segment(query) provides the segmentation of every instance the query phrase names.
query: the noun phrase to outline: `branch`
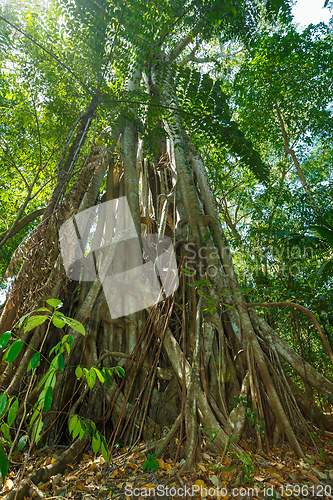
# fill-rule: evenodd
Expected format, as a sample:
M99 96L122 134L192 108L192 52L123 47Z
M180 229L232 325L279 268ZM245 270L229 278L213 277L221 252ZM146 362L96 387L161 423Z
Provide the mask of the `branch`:
M329 344L325 336L317 319L311 311L305 307L295 303L291 302L277 302L275 303L251 303L245 304L245 307L252 307L256 306L263 307L271 307L286 306L298 309L308 315L308 316L312 321L316 328L322 340L330 359L333 365L333 353Z
M183 39L171 53L169 56L169 62L173 62L184 50L187 46L188 44L192 42L196 34L197 33L193 33L189 35L188 35L184 38Z
M12 237L25 227L31 222L42 215L43 214L45 209L43 208L44 209L39 209L32 212L19 221L18 221L12 225L13 226L0 234L0 246L2 246L1 242L6 236L6 241L10 238ZM7 236L10 231L11 235L7 238Z
M289 141L286 130L285 124L279 107L277 103L275 103L274 106L277 113L278 118L283 138L284 142L284 150L286 155L290 155L296 168L300 181L308 196L313 208L316 214L316 205L314 199L313 201L312 193L308 186L303 172L296 155L294 149L290 148Z

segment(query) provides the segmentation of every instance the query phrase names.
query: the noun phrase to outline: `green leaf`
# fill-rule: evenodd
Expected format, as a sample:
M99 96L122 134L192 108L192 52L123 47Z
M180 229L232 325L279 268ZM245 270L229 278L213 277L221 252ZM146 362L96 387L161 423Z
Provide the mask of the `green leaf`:
M81 425L81 421L79 418L76 423L74 429L73 427L72 435L73 439L75 439L83 429Z
M57 360L59 372L61 373L64 368L64 358L62 353L61 352L58 356L58 360Z
M104 439L102 439L101 445L101 449L102 455L105 461L108 462L109 462L109 455L107 447L104 442Z
M209 438L208 441L208 442L212 442L215 438L218 433L218 430L217 430L213 432L212 433Z
M40 361L40 353L38 352L36 352L31 359L29 363L27 369L27 373L29 370L33 370L39 365Z
M49 299L45 301L47 302L46 303L52 306L53 308L58 309L63 305L62 301L58 299Z
M12 404L8 413L7 422L9 427L11 426L14 421L15 420L18 408L18 401L16 398L13 404Z
M76 425L78 420L78 416L75 414L71 419L69 425L69 432L71 433L74 429Z
M4 483L6 477L8 472L9 466L8 459L4 451L2 444L0 442L0 471L3 483Z
M44 315L35 315L37 316L32 316L27 319L24 329L24 333L25 332L29 331L38 326L44 323L48 318L48 316Z
M115 369L119 377L122 378L125 376L125 372L124 368L120 366L116 366Z
M7 394L4 392L0 394L0 418L2 418L6 411L7 405Z
M77 366L75 372L76 377L80 379L81 378L83 374L83 370L82 370L81 366Z
M7 441L11 442L10 429L10 428L7 423L4 422L1 427L1 430L4 437Z
M69 326L74 330L83 335L85 335L85 329L83 325L78 321L74 319L66 317L64 317L64 319Z
M62 328L64 327L66 323L62 318L56 317L54 316L52 320L53 325L57 328Z
M85 372L87 382L89 387L92 388L93 388L96 380L96 373L94 369L94 367L93 367L89 370L88 371L85 367L84 370L84 374Z
M0 338L0 348L3 349L7 345L9 340L11 336L11 332L10 331L6 331Z
M218 469L223 472L228 472L233 470L238 466L235 464L229 467L222 467Z
M23 435L19 440L17 444L17 447L19 451L22 451L24 448L28 440L28 435Z
M95 456L98 452L100 448L101 441L100 436L101 435L97 434L96 438L93 438L92 443L92 448L95 454Z
M51 407L52 403L53 395L52 387L50 386L49 386L46 391L45 395L44 404L44 409L45 413L47 413Z
M183 274L191 276L194 276L196 274L195 271L191 271L185 268L182 268Z
M9 349L8 351L7 360L9 364L13 362L20 352L20 351L22 347L22 341L20 340L16 340Z
M101 372L97 367L93 367L97 375L97 376L102 384L104 384L105 380L105 379Z
M43 423L41 419L40 419L38 423L37 424L36 423L37 427L35 435L35 442L38 443L38 440L39 442L41 435L40 437L41 430L42 432Z

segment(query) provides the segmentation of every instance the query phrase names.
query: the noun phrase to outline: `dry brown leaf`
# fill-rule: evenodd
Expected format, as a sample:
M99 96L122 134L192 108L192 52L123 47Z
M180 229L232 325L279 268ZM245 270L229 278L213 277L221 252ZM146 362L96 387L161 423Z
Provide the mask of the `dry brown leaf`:
M50 484L50 483L48 480L47 482L42 484L42 485L39 486L39 489L43 491L47 489Z
M92 471L96 470L98 466L97 465L96 463L91 463L89 466L89 470Z
M138 469L138 465L132 462L130 462L126 464L125 468L130 467L134 470L137 470Z
M320 481L317 476L316 476L310 472L304 472L304 473L308 478L309 476L309 479L315 483L320 483Z
M164 459L157 459L157 461L159 465L160 468L166 471L172 469L171 465L163 460Z
M279 481L283 483L284 480L282 476L275 471L276 470L272 468L268 468L266 471L266 474L268 474Z
M152 483L148 483L144 485L143 484L142 489L148 490L151 489L153 489L157 486L156 485Z

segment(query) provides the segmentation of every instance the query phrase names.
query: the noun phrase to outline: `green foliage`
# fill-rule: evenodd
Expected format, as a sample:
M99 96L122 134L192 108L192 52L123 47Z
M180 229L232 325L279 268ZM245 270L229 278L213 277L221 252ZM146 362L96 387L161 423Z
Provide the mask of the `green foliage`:
M36 377L36 371L42 359L50 365L36 388L40 391L37 401L33 406L30 424L31 442L39 442L43 428L42 415L47 413L51 409L53 398L53 390L56 384L57 374L64 370L66 361L65 356L70 354L70 350L74 340L70 334L66 333L58 343L50 350L49 358L53 357L50 361L38 352L34 353L27 367L27 373L31 372L30 377ZM48 322L46 336L51 324L60 328L67 326L81 335L85 335L85 329L81 323L66 316L58 310L63 306L62 302L57 299L49 299L45 302L53 309L52 311L46 307L42 307L24 315L18 322L13 332L5 332L0 339L0 345L5 351L1 362L13 363L20 353L23 343L15 331L22 329L25 333ZM19 400L14 397L9 398L4 391L0 396L0 423L1 427L0 444L0 472L4 481L8 471L8 459L2 446L12 446L11 428L16 418L19 407ZM89 370L76 367L76 376L85 373L87 382L90 388L94 386L97 376L101 383L107 382L111 385L110 377L114 371L120 376L124 376L124 371L122 367L116 367L106 370L93 367ZM100 448L104 457L108 459L107 444L104 437L97 431L94 422L83 422L78 433L87 432L92 439L92 444L95 454ZM29 439L28 434L23 434L17 442L18 437L16 433L17 449L21 452ZM17 340L10 343L16 336ZM73 422L69 428L72 430ZM6 423L4 420L7 414ZM48 314L38 314L43 312ZM53 320L57 319L58 323Z
M98 431L94 422L90 420L81 417L75 414L71 419L69 425L69 430L72 435L73 439L79 438L81 440L87 434L92 440L92 448L95 454L100 450L105 461L109 462L109 456L107 443L105 437Z
M150 471L155 472L157 471L159 467L159 462L158 464L157 458L155 454L147 454L147 457L143 465L143 471Z

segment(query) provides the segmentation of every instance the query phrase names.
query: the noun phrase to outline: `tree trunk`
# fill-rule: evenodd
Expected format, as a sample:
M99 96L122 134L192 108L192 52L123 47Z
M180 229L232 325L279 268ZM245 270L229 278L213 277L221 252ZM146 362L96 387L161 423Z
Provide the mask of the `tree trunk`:
M222 229L203 160L184 128L181 117L175 112L171 121L163 121L167 138L161 157L154 163L143 155L135 126L129 122L113 136L121 146L121 154L107 147L95 147L61 202L59 185L46 210L43 220L14 253L8 272L16 275L0 319L1 333L12 328L21 316L36 307L44 306L47 298L59 298L64 303L61 312L85 324L85 338L67 326L61 329L51 325L48 331L43 325L29 332L19 334L26 346L13 364L2 363L1 385L3 390L20 400L17 421L24 414L27 420L38 397L37 386L49 365L42 361L31 381L27 367L34 353L40 350L45 358L65 333L71 333L74 341L69 355L65 356L65 369L57 374L51 411L43 415L43 441L55 442L66 439L68 421L75 414L93 420L108 439L110 451L116 443L132 444L152 439L166 427L171 429L158 444L157 451L165 454L178 433L177 457L186 456L184 470L189 468L205 444L221 452L229 445L240 453L239 441L245 431L256 439L259 450L271 446L276 428L280 428L298 457L304 456L299 440L309 439L311 427L306 393L285 375L285 363L289 364L303 381L303 390L308 383L320 394L333 396L333 383L302 360L282 338L276 334L254 310L248 309L240 290L228 244ZM126 195L137 233L148 235L158 231L160 237L171 237L178 264L179 287L171 297L124 317L111 318L101 281L74 281L66 276L59 245L59 227L75 214L97 204L104 176L108 176L103 200L109 201ZM76 379L75 372L76 365L104 368L120 365L126 370L123 380L115 376L110 386L97 380L92 388ZM177 104L170 90L163 98L166 106ZM140 256L128 255L127 250L122 257L139 266ZM102 249L104 259L112 259L112 245ZM94 239L102 241L103 234L97 223ZM320 425L332 429L332 422L326 417ZM83 142L75 138L75 158ZM251 426L246 416L249 410L254 419ZM23 409L24 400L29 410Z

